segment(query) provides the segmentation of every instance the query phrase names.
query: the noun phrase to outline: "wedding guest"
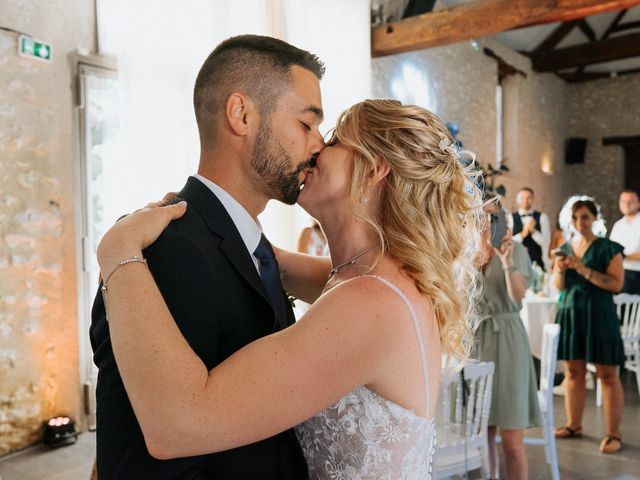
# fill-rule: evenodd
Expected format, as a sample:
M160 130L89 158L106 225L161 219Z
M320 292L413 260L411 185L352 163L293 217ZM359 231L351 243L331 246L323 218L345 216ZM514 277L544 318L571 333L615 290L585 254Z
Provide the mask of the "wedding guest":
M318 222L314 219L311 226L303 228L298 240L297 251L303 253L319 256L324 256L328 255L327 244L326 238Z
M518 210L508 217L508 224L513 234L513 239L523 244L528 252L530 259L544 270L549 271L550 263L547 254L551 238L550 222L546 213L534 210L533 205L535 198L534 191L529 187L522 187L517 195Z
M554 268L554 283L560 294L556 321L561 327L557 358L565 360L565 404L567 424L557 429L555 434L557 438L570 438L582 436L582 420L586 391L585 384L586 362L595 364L597 375L602 384L604 411L607 433L599 445L602 453L617 453L622 447L620 429L620 424L623 408L623 392L617 369L624 361L624 351L613 296L623 286L622 245L604 238L599 238L592 232L592 225L599 215L598 208L592 200L579 200L574 202L571 209L573 226L579 235L578 239L562 246L564 252L574 252L566 255L557 255Z
M609 239L620 244L624 247L623 255L624 283L621 293L640 294L640 200L637 192L632 189L626 189L620 194L619 201L619 209L624 216L616 222L613 227Z
M486 229L483 239L482 274L483 296L477 308L480 322L476 332L476 347L478 360L495 362L495 368L488 435L489 443L490 478L499 478L499 463L495 438L499 428L509 479L526 479L528 475L528 463L524 445L524 429L540 425L540 417L535 372L527 334L519 314L526 289L532 280L531 262L525 248L518 242L514 242L509 230L498 247L494 248L491 242L490 229ZM494 213L498 205L492 205L488 208Z
M298 240L297 250L298 252L317 256L328 256L329 254L326 238L318 222L314 218L312 221L312 225L303 229ZM301 318L311 305L299 299L295 299L294 308L294 312L296 319Z

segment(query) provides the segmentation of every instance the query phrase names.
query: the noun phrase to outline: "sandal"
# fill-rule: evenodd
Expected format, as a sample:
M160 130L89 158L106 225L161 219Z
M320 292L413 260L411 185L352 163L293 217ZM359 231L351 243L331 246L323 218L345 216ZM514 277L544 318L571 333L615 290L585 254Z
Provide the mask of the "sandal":
M555 437L559 439L572 438L577 438L582 437L582 427L572 428L568 426L564 426L555 430Z
M622 448L621 438L617 436L607 435L601 442L599 446L600 452L607 454L611 454L619 452Z

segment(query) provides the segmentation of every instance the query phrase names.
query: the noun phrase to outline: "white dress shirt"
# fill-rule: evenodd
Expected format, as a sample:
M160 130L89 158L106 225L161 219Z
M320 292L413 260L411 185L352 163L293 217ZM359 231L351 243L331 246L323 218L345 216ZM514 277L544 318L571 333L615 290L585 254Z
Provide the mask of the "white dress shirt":
M640 213L636 213L634 219L630 222L624 217L617 221L613 226L609 239L620 244L624 247L624 254L628 255L640 252ZM640 260L623 259L623 266L624 270L635 271L640 271Z
M258 220L253 218L249 212L234 198L217 184L199 174L193 175L210 189L214 195L218 198L231 218L239 233L259 273L259 261L253 254L258 246L263 232Z
M551 239L551 231L549 219L546 213L540 211L540 220L539 224L540 230L535 229L531 235L531 238L542 248L542 258L546 271L550 271L551 264L548 252ZM521 217L529 215L533 219L533 210L529 211L522 209L518 209L518 212ZM507 215L507 226L513 231L514 222L513 219L513 215ZM513 236L513 239L521 243L523 239L521 233ZM522 219L523 227L527 223L526 218Z

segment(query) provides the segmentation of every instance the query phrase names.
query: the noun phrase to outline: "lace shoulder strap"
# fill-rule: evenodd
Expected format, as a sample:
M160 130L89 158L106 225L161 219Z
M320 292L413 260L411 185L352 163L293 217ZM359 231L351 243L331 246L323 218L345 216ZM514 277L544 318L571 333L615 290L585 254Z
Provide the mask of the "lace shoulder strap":
M405 303L411 315L416 333L421 358L423 378L425 389L425 403L426 407L425 411L425 415L429 416L430 408L429 381L428 376L428 367L423 339L416 311L412 303L402 290L390 281L383 277L376 275L366 275L375 278L386 285L397 293Z

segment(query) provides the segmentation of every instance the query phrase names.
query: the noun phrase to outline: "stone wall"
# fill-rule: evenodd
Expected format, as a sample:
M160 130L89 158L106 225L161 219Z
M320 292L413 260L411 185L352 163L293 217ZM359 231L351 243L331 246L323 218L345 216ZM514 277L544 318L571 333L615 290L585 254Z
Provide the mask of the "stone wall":
M456 122L460 127L459 138L466 148L475 151L482 166L496 163L496 122L495 89L497 82L496 62L482 53L483 47L488 47L510 64L527 74L507 77L503 84L504 125L503 130L504 156L511 172L498 180L508 188L504 203L509 210L514 209L517 190L526 184L536 192L536 208L547 212L552 222L567 197L579 193L593 195L602 205L603 213L609 225L618 217L617 202L618 194L623 185L623 150L619 147L602 147L602 138L608 136L640 135L640 74L577 84L567 84L552 74L539 74L532 71L529 59L493 39L481 39L475 48L471 42L372 59L373 96L393 98L427 107L437 113L444 119ZM569 165L564 163L565 141L570 136L589 137L585 164Z
M17 35L0 30L0 454L27 446L39 438L43 420L53 415L67 414L81 421L81 393L79 384L77 306L76 300L75 179L75 162L71 66L67 55L78 48L92 49L94 16L92 2L73 0L38 2L31 0L4 0L0 6L0 26L25 32L54 46L53 63L45 64L17 56Z
M621 215L618 208L619 193L624 187L624 149L618 146L602 146L603 137L620 136L640 136L640 75L630 75L616 78L599 80L573 85L568 90L568 104L570 113L569 136L588 138L584 164L572 165L568 167L576 193L584 193L593 196L601 205L603 216L609 228Z
M526 73L526 78L519 75L510 76L503 83L504 126L503 131L503 155L510 170L509 174L497 180L508 188L504 203L509 210L515 207L515 194L520 187L527 185L537 192L536 206L554 216L566 194L563 180L565 169L563 162L564 142L568 117L566 111L566 83L551 74L538 75L532 72L529 59L493 39L482 39L475 48L470 42L373 59L373 96L396 98L425 106L436 112L444 119L456 122L460 127L459 138L467 148L475 152L481 165L496 164L496 108L497 62L483 53L483 47L488 47L510 64Z

